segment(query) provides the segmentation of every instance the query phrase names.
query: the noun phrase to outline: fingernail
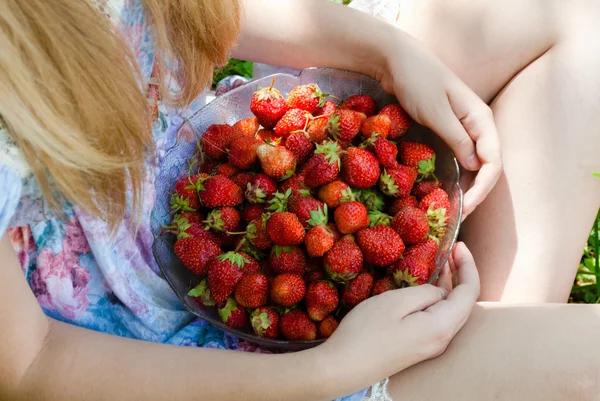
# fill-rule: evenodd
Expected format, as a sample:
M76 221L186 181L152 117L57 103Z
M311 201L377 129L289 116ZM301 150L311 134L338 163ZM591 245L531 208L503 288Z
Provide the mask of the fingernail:
M472 170L479 168L479 160L476 154L471 154L466 160L465 164L467 165L465 167Z

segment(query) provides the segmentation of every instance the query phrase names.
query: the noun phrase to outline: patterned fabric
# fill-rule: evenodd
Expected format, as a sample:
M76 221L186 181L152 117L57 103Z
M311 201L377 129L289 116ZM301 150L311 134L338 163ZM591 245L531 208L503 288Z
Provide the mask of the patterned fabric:
M139 0L98 0L98 4L109 18L119 24L136 56L148 88L149 103L156 114L153 132L157 150L156 164L148 160L142 219L136 235L128 229L130 220L127 215L112 237L105 222L87 214L70 204L63 204L64 219L60 219L51 212L21 152L0 123L0 235L8 232L26 278L40 305L48 316L67 323L110 334L142 340L194 347L218 348L251 352L270 353L235 337L187 313L166 282L160 275L152 254L153 230L158 228L159 220L155 206L157 197L165 196L166 187L156 184L155 178L164 166L165 153L179 141L194 142L195 138L192 132L184 130L177 134L184 121L214 96L206 92L184 110L173 109L161 103L153 81L154 51L147 17ZM217 86L217 93L221 94L247 81L240 77L231 77ZM363 400L367 390L342 399L346 401ZM115 14L107 8L116 6L122 9L121 14Z

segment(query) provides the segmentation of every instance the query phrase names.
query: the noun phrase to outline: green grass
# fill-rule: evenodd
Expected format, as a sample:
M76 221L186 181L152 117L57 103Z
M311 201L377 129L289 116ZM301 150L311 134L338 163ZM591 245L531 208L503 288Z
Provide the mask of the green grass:
M572 289L570 302L579 303L600 303L600 212L599 212L594 223L582 256L576 278Z

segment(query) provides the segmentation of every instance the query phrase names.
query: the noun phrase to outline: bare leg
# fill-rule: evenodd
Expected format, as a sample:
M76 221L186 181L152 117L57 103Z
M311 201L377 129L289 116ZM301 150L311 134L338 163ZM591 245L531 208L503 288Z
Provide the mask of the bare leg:
M451 1L437 0L409 1L401 11L398 24L427 45L486 101L491 101L502 142L505 173L491 195L466 221L462 230L463 239L474 254L482 279L482 299L521 302L563 302L567 300L579 259L594 217L600 205L600 181L591 176L594 171L600 171L600 112L600 50L595 43L599 35L600 11L597 3L584 0L567 2L560 0Z
M388 389L394 401L412 400L427 401L478 401L523 400L532 401L597 400L600 393L600 349L586 341L600 336L600 305L571 305L513 306L486 303L476 306L470 319L442 356L415 366L391 378Z

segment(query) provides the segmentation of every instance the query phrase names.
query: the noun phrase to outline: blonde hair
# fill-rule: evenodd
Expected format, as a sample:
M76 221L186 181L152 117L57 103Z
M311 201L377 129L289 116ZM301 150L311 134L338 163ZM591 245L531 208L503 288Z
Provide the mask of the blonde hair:
M135 59L118 29L87 0L0 0L0 115L10 135L24 153L48 201L58 210L63 197L90 213L105 219L113 228L121 221L127 210L127 191L132 190L132 213L137 217L145 173L145 162L153 157L154 147L150 128L152 123L142 78ZM169 60L168 65L179 65L177 77L182 79L180 92L169 97L169 101L182 107L188 104L209 84L214 66L226 62L228 50L234 45L239 30L240 8L237 0L142 0L151 20L156 46L157 60ZM159 62L158 68L164 78L165 63ZM162 95L169 94L164 89L168 83L161 80Z

